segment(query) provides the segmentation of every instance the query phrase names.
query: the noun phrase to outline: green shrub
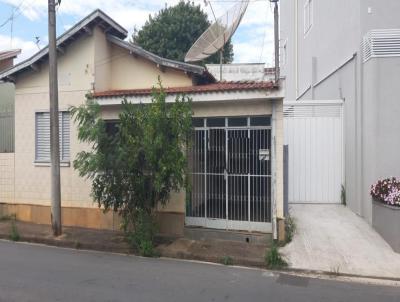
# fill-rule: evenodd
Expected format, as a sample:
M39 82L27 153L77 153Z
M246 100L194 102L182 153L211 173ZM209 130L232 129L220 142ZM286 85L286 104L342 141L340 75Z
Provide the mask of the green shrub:
M14 241L18 241L20 240L20 236L18 231L17 226L14 220L11 223L11 229L10 236L10 240Z
M292 241L294 235L296 230L296 226L294 218L290 215L288 215L285 219L285 242L286 244Z
M227 265L233 265L233 258L229 256L224 256L223 258L222 256L221 262L222 264Z
M166 102L166 94L159 79L158 87L153 88L152 101L148 104L133 104L123 98L118 121L114 123L107 122L103 120L100 106L92 96L88 95L86 103L78 107L72 107L71 112L78 127L78 138L80 142L91 145L90 150L82 151L78 153L74 161L74 168L78 171L80 176L88 179L92 182L91 194L95 202L106 211L112 210L119 213L123 220L123 227L126 236L131 245L138 250L141 255L148 256L155 256L154 243L155 229L153 215L154 210L160 205L166 205L169 201L171 192L177 192L187 188L188 184L187 174L188 170L187 151L185 147L192 132L192 116L191 99L185 96L178 96L174 102Z
M155 250L154 243L154 239L156 232L157 228L154 222L153 214L143 210L137 210L132 215L132 217L127 217L124 219L123 226L127 239L131 247L137 250L141 256L148 257L153 257L158 256Z
M287 263L280 254L279 251L278 246L274 243L273 243L270 249L266 251L265 260L266 264L269 269L280 269L287 266Z

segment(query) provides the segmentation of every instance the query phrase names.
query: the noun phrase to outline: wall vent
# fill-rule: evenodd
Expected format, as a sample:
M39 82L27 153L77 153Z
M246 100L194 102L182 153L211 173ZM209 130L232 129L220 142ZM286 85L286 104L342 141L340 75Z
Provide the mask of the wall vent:
M370 58L379 57L393 57L400 56L400 29L382 29L380 30L371 30L364 36L362 48L363 48L363 58L364 62L368 61Z
M326 117L337 118L341 117L342 113L342 108L341 104L303 104L299 100L298 103L289 105L284 103L284 109L283 113L285 118L310 118L314 117L317 118Z

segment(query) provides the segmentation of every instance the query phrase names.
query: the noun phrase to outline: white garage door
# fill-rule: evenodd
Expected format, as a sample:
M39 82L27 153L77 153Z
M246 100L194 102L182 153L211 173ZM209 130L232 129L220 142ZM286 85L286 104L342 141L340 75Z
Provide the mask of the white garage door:
M284 127L285 145L288 145L288 174L286 177L288 188L288 199L289 203L341 203L341 186L344 182L344 153L343 120L343 106L342 101L296 101L296 102L284 102Z

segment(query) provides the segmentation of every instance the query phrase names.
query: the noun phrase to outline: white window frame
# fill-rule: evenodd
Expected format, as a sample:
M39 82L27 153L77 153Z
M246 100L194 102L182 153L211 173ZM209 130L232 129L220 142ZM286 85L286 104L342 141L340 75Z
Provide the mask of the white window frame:
M303 17L304 35L305 36L309 33L313 25L313 1L315 0L305 0Z
M60 160L61 166L70 166L70 133L71 135L70 126L70 112L66 110L63 111L59 111L59 130L60 136L59 134L60 150ZM37 165L43 165L48 166L50 163L50 143L47 147L49 148L49 157L38 157L38 117L43 114L50 114L49 111L36 111L35 114L35 159L34 163ZM67 117L66 121L67 121L66 125L62 122L64 117ZM50 121L48 127L48 132L50 136ZM48 138L48 142L50 142L50 138Z

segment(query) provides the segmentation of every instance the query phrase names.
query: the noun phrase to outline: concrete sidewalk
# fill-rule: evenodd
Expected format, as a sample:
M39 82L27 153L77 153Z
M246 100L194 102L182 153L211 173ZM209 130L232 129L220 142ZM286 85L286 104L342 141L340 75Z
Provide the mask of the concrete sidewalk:
M335 273L341 273L392 278L400 278L400 254L395 253L376 231L364 220L349 209L341 205L303 204L290 205L290 212L296 223L296 233L292 242L280 250L287 260L291 268L309 270L317 270Z

